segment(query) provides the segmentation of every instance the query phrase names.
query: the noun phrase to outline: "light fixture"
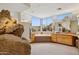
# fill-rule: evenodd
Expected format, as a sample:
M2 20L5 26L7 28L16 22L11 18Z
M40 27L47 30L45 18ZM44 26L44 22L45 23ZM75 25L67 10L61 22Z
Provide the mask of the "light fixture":
M57 10L62 10L62 8L57 8Z

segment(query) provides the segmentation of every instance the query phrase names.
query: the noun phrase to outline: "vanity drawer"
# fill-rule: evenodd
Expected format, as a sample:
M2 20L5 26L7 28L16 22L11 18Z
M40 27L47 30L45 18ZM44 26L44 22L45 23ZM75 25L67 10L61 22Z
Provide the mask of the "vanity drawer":
M64 44L73 45L73 39L67 39L65 38L63 42Z
M57 35L57 42L60 43L69 45L73 45L73 39L74 41L73 36L67 35Z
M57 39L56 34L53 34L51 39L53 43L54 42L57 42Z

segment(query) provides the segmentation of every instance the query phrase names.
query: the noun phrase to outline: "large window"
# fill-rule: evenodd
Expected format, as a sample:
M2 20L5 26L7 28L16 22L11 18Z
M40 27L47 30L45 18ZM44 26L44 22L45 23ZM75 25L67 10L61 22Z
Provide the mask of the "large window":
M40 26L40 19L36 17L33 16L32 19L32 26Z
M52 31L52 17L48 17L48 18L43 19L43 25L42 30L45 31Z
M55 30L56 32L62 32L62 30L60 30L60 27L62 29L64 28L64 31L67 30L70 25L69 25L67 23L64 22L68 20L71 19L72 13L64 13L64 14L61 14L56 16L57 20L58 23L55 25ZM61 26L58 25L60 24ZM62 20L62 23L61 23ZM64 20L66 20L64 21ZM62 24L62 23L64 23Z
M36 17L33 16L32 19L32 30L33 32L40 31L53 31L54 30L55 32L55 28L59 26L55 26L53 22L55 21L52 19L53 17L40 18ZM58 15L55 17L58 18L54 20L58 21L62 22L60 21L64 20L65 17L68 16L72 15L72 13L66 13Z
M69 16L73 14L71 13L65 13L63 14L57 15L57 19L60 21L61 21L67 16Z
M40 19L36 17L33 16L32 19L32 30L33 32L40 31L40 25L41 27L40 23Z
M32 30L33 32L40 31L52 31L52 17L45 18L41 18L41 19L33 16L32 19Z

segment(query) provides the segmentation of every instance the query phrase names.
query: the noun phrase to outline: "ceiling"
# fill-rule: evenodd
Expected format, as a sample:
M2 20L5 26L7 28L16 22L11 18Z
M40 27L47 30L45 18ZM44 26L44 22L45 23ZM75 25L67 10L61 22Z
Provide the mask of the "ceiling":
M53 16L64 13L70 12L74 12L75 13L79 12L79 4L77 3L32 3L30 4L31 6L32 7L24 11L25 13L30 15L42 18L46 17ZM57 10L60 8L61 8L61 10Z
M0 10L5 9L12 11L20 12L24 12L25 16L26 14L34 16L41 18L43 18L57 15L69 12L78 13L79 13L79 3L0 3ZM60 7L61 10L59 10Z
M4 9L14 12L21 12L28 9L30 6L30 4L28 3L0 3L0 10Z

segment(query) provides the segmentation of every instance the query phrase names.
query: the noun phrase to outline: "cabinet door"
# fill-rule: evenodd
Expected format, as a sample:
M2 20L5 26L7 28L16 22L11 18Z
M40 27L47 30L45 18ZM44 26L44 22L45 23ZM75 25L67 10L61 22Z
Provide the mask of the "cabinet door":
M52 42L57 42L57 39L56 34L52 34Z
M31 42L34 42L35 40L35 34L32 34L31 38Z
M57 42L59 43L63 43L63 36L58 34L57 37Z
M59 43L70 45L73 45L73 36L60 34L55 35L57 36L57 40L55 40Z
M64 36L63 40L64 39L63 43L65 44L72 45L73 45L73 37L71 36Z

